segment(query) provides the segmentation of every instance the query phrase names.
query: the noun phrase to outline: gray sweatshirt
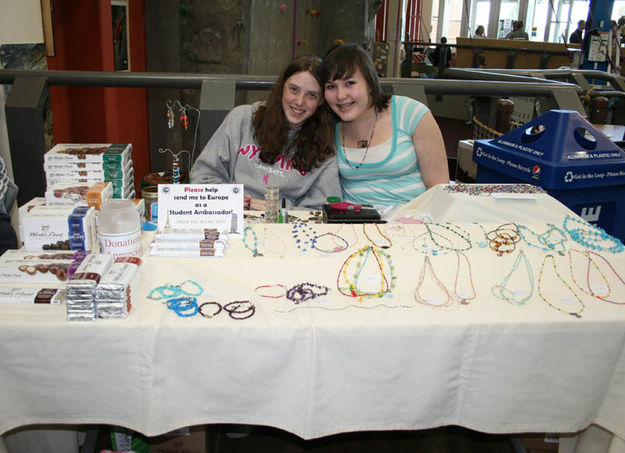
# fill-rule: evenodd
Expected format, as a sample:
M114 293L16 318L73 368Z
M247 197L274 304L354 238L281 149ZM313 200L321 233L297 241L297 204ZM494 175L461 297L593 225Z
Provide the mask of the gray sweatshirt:
M331 195L341 197L341 191L336 160L334 156L321 164L320 168L313 168L308 172L302 172L291 167L291 162L288 156L281 156L274 165L263 163L259 157L259 148L254 138L252 116L260 104L237 106L229 112L225 119L204 148L192 168L190 178L191 184L218 184L222 183L243 184L245 194L250 195L254 198L263 199L265 185L279 186L279 198L285 198L288 206L314 208L319 209Z

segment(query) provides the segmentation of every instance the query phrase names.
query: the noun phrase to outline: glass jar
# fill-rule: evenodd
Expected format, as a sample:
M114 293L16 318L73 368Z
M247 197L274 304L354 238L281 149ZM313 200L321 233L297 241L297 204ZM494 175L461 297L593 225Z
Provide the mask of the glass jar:
M115 257L126 256L142 256L142 250L140 220L135 204L132 200L120 199L112 199L103 203L98 217L97 227L99 244L101 253L109 254Z

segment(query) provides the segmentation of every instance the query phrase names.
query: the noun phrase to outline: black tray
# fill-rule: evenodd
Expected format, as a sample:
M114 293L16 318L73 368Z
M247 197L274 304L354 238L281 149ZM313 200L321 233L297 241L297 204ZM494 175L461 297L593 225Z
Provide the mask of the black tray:
M385 223L381 219L379 212L375 209L364 205L359 212L351 211L339 211L331 209L330 205L327 204L323 206L323 221L326 223Z

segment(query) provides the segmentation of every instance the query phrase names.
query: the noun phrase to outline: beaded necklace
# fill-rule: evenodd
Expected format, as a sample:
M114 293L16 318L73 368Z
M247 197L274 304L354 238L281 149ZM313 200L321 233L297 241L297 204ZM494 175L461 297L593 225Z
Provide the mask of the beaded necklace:
M597 251L605 251L615 253L620 253L625 250L625 246L616 238L607 234L604 230L597 226L591 224L580 218L567 215L563 222L563 228L571 237L575 241L587 248ZM575 224L580 226L575 228Z
M291 234L296 243L297 248L303 253L307 252L312 246L315 236L314 232L308 224L301 221L297 221L292 224Z
M453 250L453 245L452 241L448 238L438 233L430 231L427 231L415 236L412 242L412 246L417 252L425 254L431 253L433 255L445 254ZM450 245L441 247L434 245L430 245L430 243L432 236L438 236L441 240L445 241ZM420 238L424 238L423 242L419 248L418 243Z
M475 224L479 226L484 236L485 240L482 240L477 243L477 245L481 248L485 248L487 245L488 237L487 239L488 233L483 225L477 222L472 222Z
M358 244L359 237L354 224L350 224L348 225L351 230L351 236L354 238L349 237L345 240L349 243L347 249L350 249ZM339 235L347 224L341 224L341 225L335 234ZM344 237L346 235L342 234L344 235L340 237Z
M364 297L381 297L392 292L396 285L396 278L390 255L383 251L368 245L349 256L342 265L337 276L337 288L342 295L361 299ZM370 286L375 286L379 281L379 291L364 290L359 287L359 279L363 271L370 256L375 260L375 274L368 274L366 278L369 280ZM348 278L348 269L354 266L356 270L353 274L353 279ZM341 279L343 282L343 287L341 284Z
M449 225L432 222L427 222L425 225L431 240L437 247L453 251L465 251L472 248L472 244L469 236L467 232L462 230L458 227L453 227ZM434 236L446 237L453 245L449 247L439 243L437 239ZM466 244L455 245L454 241L446 236L447 232L451 233L453 238L459 238Z
M346 250L349 246L347 240L335 233L329 232L314 236L311 247L323 253L338 253ZM325 247L319 245L325 239L329 239L334 243L329 247Z
M284 240L269 228L266 226L264 227L263 244L265 245L265 249L268 250L274 251L277 256L281 259L284 259L287 250L287 246ZM271 235L271 242L279 244L276 248L276 246L269 247L269 235Z
M363 233L366 238L374 247L378 247L383 249L387 249L393 246L391 239L388 236L383 233L377 223L372 224L375 226L375 227L379 235L380 236L387 241L388 245L380 245L375 242L367 233L366 228L367 223L363 223L362 225L362 229Z
M242 241L245 248L251 251L253 257L261 257L264 255L258 251L258 240L257 236L255 232L251 226L248 226L244 228L243 238ZM253 239L253 245L248 244L248 235L250 231Z
M563 313L579 318L581 318L581 314L586 306L573 289L563 278L558 271L557 268L554 256L551 254L546 254L541 265L538 281L538 294L545 303ZM580 308L576 311L568 311L550 302L545 296L542 291L543 283L543 278L545 265L548 259L551 260L554 272L557 277L573 296L579 305Z
M603 256L598 253L591 251L581 251L573 249L569 251L569 267L572 279L575 285L583 292L588 295L609 303L619 305L625 305L625 301L621 302L608 299L611 293L611 290L607 276L602 271L597 263L593 259L591 255L601 258L619 280L621 283L625 284L624 280L617 272L609 261ZM580 254L587 258L586 283L586 288L579 284L575 278L573 268L572 251ZM602 279L605 286L592 285L590 281L590 271L591 265L598 272ZM604 295L597 294L599 290L603 290Z
M323 296L328 294L329 288L325 286L314 284L309 282L305 282L293 286L287 290L285 295L287 299L297 304Z
M566 247L564 243L567 239L566 234L559 228L552 224L546 224L550 227L548 230L540 234L521 224L516 224L521 237L529 246L540 249L545 252L555 252L561 255L565 255Z
M366 159L369 148L372 142L375 130L375 126L377 122L378 118L378 111L374 107L375 113L375 118L373 123L371 135L369 141L361 140L357 141L358 148L365 148L365 150L362 161L357 166L353 166L349 160L345 154L345 159L349 167L355 169L359 169L364 163ZM344 151L345 151L345 124L343 123L341 128L342 134L342 142L341 144Z
M421 304L434 307L441 308L452 306L454 299L451 293L442 282L435 273L430 260L429 256L425 256L423 266L422 266L417 285L414 290L413 294L415 301ZM435 283L446 295L446 300L442 303L434 303L437 299L421 297L420 291L425 281L426 270L428 270Z
M460 252L456 252L457 258L457 268L455 277L454 288L454 293L459 300L461 305L467 305L469 301L475 299L476 293L474 285L472 276L471 265L467 257L464 253ZM470 292L466 290L458 290L458 283L460 279L461 271L461 263L462 259L466 264L468 275L468 281L470 288Z
M518 306L522 306L532 297L534 290L534 280L531 266L523 250L520 250L509 273L505 277L500 285L494 285L491 289L491 294L497 298ZM512 290L508 288L511 279L519 267L522 262L524 264L525 276L529 284L529 291L523 298L519 298L522 293L518 290Z

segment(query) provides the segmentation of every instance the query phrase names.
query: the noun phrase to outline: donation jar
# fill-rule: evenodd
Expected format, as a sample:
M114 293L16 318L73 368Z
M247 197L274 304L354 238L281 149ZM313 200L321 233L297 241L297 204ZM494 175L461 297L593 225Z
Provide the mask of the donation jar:
M109 254L115 257L126 256L141 256L142 252L140 219L133 200L119 199L112 199L102 204L98 219L97 230L101 253Z

